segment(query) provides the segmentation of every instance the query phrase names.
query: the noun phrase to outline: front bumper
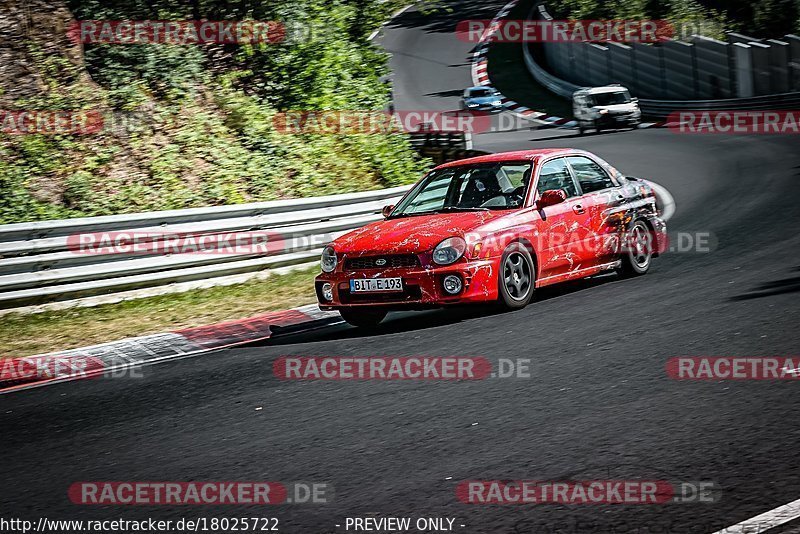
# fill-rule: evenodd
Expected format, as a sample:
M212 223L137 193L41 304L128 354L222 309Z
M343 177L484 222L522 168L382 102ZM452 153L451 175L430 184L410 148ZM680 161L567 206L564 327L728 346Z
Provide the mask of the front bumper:
M601 117L594 122L601 127L617 127L634 126L639 124L641 120L641 116L627 115L615 115L605 114L600 116Z
M496 300L498 296L497 289L497 281L496 260L466 260L462 259L450 266L353 270L344 271L340 263L335 272L319 274L315 280L315 287L320 309L327 310L378 306L387 309L420 309ZM403 281L403 292L350 293L350 279L373 278L377 277L400 277ZM457 295L450 295L445 292L442 285L443 277L454 273L462 278L463 290ZM321 288L324 283L330 283L333 287L333 300L327 301L322 296Z
M667 225L659 216L652 216L647 218L653 230L653 234L654 241L653 256L655 257L659 256L668 251L669 247L669 240L667 232Z

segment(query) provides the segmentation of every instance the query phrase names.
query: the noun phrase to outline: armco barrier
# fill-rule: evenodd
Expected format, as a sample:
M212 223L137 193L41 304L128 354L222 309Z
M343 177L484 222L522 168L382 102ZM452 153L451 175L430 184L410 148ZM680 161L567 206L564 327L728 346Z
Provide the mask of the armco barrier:
M752 110L797 109L800 105L800 92L788 93L756 97L710 100L665 100L639 99L639 105L645 115L656 117L666 117L674 111L691 110ZM573 94L580 86L558 78L537 64L528 46L523 46L524 61L528 70L537 82L555 94L571 101Z
M693 110L752 110L797 109L800 104L797 61L791 61L800 51L800 37L788 36L789 43L772 40L768 41L769 46L758 43L751 38L729 33L728 44L697 36L691 44L673 41L657 46L634 44L632 48L615 43L601 45L589 43L575 44L523 44L525 66L537 82L559 96L571 100L572 94L582 85L596 86L611 83L627 85L637 97L637 83L641 85L646 81L651 85L668 87L676 80L680 80L670 95L678 96L685 87L694 87L695 69L683 75L678 71L697 63L702 70L697 76L697 89L685 94L686 98L662 99L639 98L639 104L644 114L653 117L667 117L672 111ZM554 62L566 69L565 65L576 66L571 72L581 85L569 81L547 70L538 63L532 49L537 46L545 48L544 53L548 61ZM720 90L720 80L728 79L720 73L713 77L711 64L727 63L728 48L736 55L738 83L731 82ZM775 56L771 69L764 67L758 72L751 66L757 61L750 56L763 49ZM609 62L609 57L627 58L631 49L642 61L637 63L637 76L632 76L629 64L621 61ZM737 89L738 98L691 99L696 92L708 93L719 92L724 96L734 95L731 85ZM540 4L531 11L528 18L553 19ZM625 68L611 68L612 65L625 65ZM671 62L670 58L675 54L679 58ZM764 86L759 90L755 87L759 82ZM722 55L718 48L726 48Z
M4 225L0 225L0 310L4 310L113 294L186 282L203 281L205 286L227 283L226 278L277 268L307 264L315 261L326 243L351 230L381 219L381 210L385 205L395 203L411 186L403 186L383 190L236 205ZM155 242L174 236L230 236L229 240L235 242L237 234L246 240L249 232L263 232L274 238L278 245L263 252L254 249L241 253L184 253L166 254L158 250L125 253L120 250L104 250L88 254L75 251L75 235L107 232L120 233L132 231L142 234L165 236ZM470 144L469 135L460 134L454 142L453 135L426 138L418 149L438 163L480 155L486 152L463 149Z
M318 258L322 246L342 233L380 219L382 207L397 201L410 187L404 186L389 189L348 194L227 206L16 224L0 226L0 310L195 280L204 280L311 262ZM278 250L262 254L231 254L195 253L166 255L156 251L133 253L82 254L70 249L68 237L76 234L102 232L132 232L195 236L261 231L285 238Z

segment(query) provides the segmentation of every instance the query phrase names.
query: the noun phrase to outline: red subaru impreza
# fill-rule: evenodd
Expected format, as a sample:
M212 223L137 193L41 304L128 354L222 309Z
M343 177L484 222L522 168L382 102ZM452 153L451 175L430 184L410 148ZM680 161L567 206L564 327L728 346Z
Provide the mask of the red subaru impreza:
M376 326L390 310L426 308L468 303L495 302L507 308L522 308L530 302L536 288L612 270L631 275L644 274L666 244L666 226L657 209L655 192L646 181L624 175L594 154L574 149L543 149L494 154L447 163L432 170L395 205L384 208L384 219L339 237L322 251L321 272L314 283L321 309L337 309L348 323L358 326Z

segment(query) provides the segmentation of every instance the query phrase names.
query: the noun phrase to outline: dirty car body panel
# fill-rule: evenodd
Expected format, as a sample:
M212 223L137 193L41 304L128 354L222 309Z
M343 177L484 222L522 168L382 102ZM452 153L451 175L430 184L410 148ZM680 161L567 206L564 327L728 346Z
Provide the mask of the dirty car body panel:
M619 267L625 248L625 233L635 221L644 221L651 233L653 257L666 248L666 227L658 213L654 191L645 180L625 176L609 164L591 153L573 149L542 149L494 154L447 163L436 168L409 191L386 218L343 235L330 244L337 260L332 271L321 273L314 282L321 309L378 308L384 310L421 309L459 304L497 301L499 294L501 259L510 246L525 246L533 259L535 288L581 278ZM403 208L434 189L434 181L447 173L468 177L462 185L442 178L442 198L461 195L462 207L403 212ZM450 264L442 265L434 261L434 251L441 242L460 237L466 245L462 255ZM542 205L543 192L554 189L564 191L565 199L552 205ZM461 279L462 287L456 294L446 291L443 283L449 274ZM360 279L396 279L365 291ZM480 204L463 207L466 198L473 189ZM480 197L481 184L494 198ZM505 175L495 180L490 171Z

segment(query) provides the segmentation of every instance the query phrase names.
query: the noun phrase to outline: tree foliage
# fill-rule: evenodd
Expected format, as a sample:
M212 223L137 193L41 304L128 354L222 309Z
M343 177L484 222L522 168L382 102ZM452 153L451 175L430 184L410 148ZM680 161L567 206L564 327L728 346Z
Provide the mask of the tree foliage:
M283 21L288 35L282 42L244 45L85 44L83 65L75 65L59 57L38 57L36 67L47 81L48 89L31 99L14 103L21 109L101 109L113 123L100 134L85 136L0 136L0 223L50 218L109 214L235 203L378 188L415 181L427 164L415 155L406 137L398 134L324 135L286 135L272 125L275 114L284 110L383 110L389 105L389 88L381 80L387 72L387 56L365 39L399 4L392 0L281 0L270 2L246 0L69 0L70 9L77 20L236 20Z
M698 27L702 26L706 34L721 36L724 30L731 30L762 38L777 38L800 29L800 2L795 0L551 0L545 3L549 10L560 17L578 19L626 19L630 18L651 19L667 19L674 23L694 24Z

